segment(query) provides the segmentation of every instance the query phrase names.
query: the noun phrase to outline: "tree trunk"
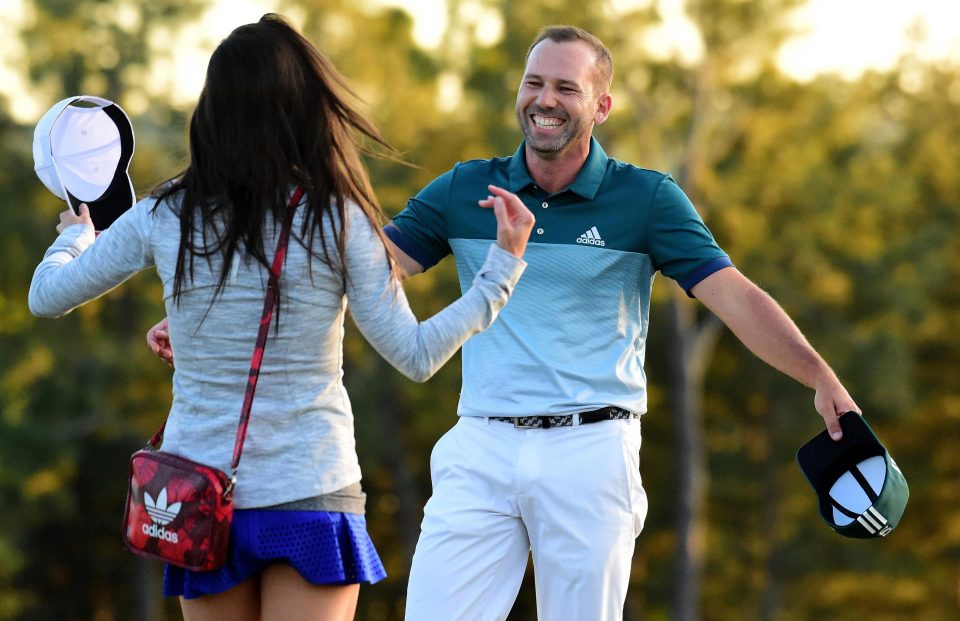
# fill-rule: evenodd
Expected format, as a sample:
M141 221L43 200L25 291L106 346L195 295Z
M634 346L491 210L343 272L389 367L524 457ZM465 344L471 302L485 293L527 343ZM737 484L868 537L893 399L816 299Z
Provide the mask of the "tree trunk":
M421 512L426 499L422 498L407 461L408 449L404 431L407 427L408 411L403 405L394 382L388 382L383 392L381 405L383 432L383 437L391 439L383 444L386 448L385 461L387 467L393 476L393 489L399 500L398 518L401 537L407 558L411 560L419 537Z
M779 534L775 526L780 523L781 512L780 475L779 458L782 453L778 448L779 424L783 417L780 403L774 403L765 417L764 433L765 437L765 453L762 466L763 476L763 510L764 522L770 529L770 536L765 539L763 566L764 570L760 619L764 621L773 621L780 606L781 597L779 567Z
M160 613L163 609L163 601L160 574L157 570L158 566L154 560L138 557L133 559L134 575L134 586L136 594L136 610L134 614L135 621L158 621L162 618Z
M693 305L678 291L669 304L669 326L671 347L669 353L670 391L672 400L677 465L676 516L675 521L677 538L673 616L674 621L698 621L700 581L705 557L705 530L703 510L707 484L706 458L703 438L702 401L704 371L723 325L711 314L701 323L697 324Z

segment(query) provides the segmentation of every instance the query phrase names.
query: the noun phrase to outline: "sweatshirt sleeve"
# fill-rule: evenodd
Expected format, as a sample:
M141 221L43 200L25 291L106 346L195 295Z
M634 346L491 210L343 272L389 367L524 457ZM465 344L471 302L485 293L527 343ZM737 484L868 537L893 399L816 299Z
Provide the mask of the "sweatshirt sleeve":
M392 365L412 380L422 382L432 376L460 347L470 336L489 327L510 297L527 264L492 242L483 266L477 273L470 288L457 300L425 321L420 322L411 311L402 286L390 272L383 243L358 208L353 208L348 219L346 253L348 306L355 323L369 343Z
M125 213L97 237L92 225L76 224L65 228L46 252L34 273L29 291L28 302L31 313L39 317L61 317L81 305L103 295L140 271L153 264L149 246L150 220L149 206L146 200L139 203Z

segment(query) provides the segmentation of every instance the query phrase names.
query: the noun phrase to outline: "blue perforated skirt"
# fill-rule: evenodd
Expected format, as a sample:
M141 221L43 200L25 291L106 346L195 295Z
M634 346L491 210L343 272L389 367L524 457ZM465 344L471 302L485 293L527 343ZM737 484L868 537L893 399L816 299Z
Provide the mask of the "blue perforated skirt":
M364 515L338 512L249 509L235 511L231 527L230 551L225 565L217 570L201 572L190 571L169 565L165 566L163 592L167 596L182 596L189 599L223 592L241 583L275 563L285 563L296 569L305 580L316 585L340 585L377 582L387 575L367 531Z

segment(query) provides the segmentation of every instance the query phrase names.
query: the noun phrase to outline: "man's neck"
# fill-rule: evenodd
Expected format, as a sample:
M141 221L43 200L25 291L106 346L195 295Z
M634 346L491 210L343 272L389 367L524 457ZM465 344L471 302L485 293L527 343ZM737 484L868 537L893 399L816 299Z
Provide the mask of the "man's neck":
M550 194L554 194L567 188L573 183L587 159L590 149L590 142L587 141L581 145L572 145L566 150L547 160L541 155L531 149L528 144L525 148L525 156L528 171L535 184Z

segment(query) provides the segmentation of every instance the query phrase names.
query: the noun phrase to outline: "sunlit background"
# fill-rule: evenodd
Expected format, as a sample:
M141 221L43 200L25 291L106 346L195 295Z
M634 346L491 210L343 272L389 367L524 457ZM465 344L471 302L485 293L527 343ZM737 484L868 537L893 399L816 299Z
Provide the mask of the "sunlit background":
M854 79L866 69L889 70L906 52L928 62L960 62L960 2L953 0L809 0L795 11L792 19L798 33L786 42L777 57L782 70L799 80L809 80L821 73L834 73ZM177 103L185 105L194 101L202 85L205 60L217 43L238 25L257 20L264 12L283 11L283 2L264 0L215 0L201 17L171 32L157 31L155 39L144 44L172 52L170 58L158 58L151 75L154 94L171 95ZM37 19L30 0L0 0L0 90L11 98L11 113L18 121L36 120L49 105L50 95L26 84L20 68L30 46L12 36L22 22ZM656 57L675 57L689 63L697 62L704 49L695 26L684 13L684 0L613 0L608 5L615 13L655 4L664 18L663 25L643 33L646 51ZM445 0L370 0L367 4L371 10L384 6L397 6L411 13L415 21L414 36L420 45L433 50L440 42L448 20ZM460 2L457 9L476 21L481 41L494 46L503 32L501 14L481 0ZM112 16L120 22L134 22L139 18L135 2L127 2ZM136 97L126 103L134 114L147 103ZM287 15L297 21L296 13Z

